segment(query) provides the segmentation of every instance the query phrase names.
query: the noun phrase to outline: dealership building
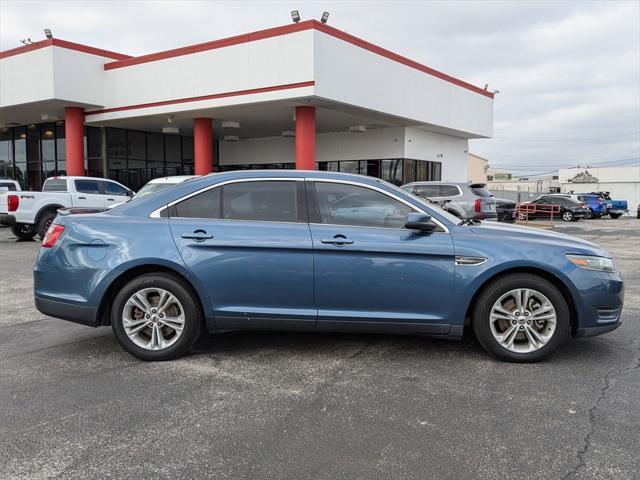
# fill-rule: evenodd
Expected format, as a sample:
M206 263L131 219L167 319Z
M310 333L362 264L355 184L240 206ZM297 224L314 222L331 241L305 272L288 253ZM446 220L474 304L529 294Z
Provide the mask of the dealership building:
M492 136L494 94L319 22L311 20L228 38L136 57L53 38L0 52L0 177L16 178L24 188L39 189L47 177L57 175L86 175L116 179L135 190L154 177L252 168L292 168L329 170L373 175L398 184L419 180L467 181L468 140Z

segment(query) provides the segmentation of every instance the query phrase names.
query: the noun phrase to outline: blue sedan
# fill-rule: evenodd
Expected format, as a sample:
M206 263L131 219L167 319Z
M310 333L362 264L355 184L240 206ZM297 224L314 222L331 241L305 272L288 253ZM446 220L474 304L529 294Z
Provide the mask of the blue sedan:
M599 335L620 326L624 285L611 255L593 243L557 233L490 222L462 221L424 200L383 181L370 177L324 172L268 170L221 173L194 179L99 214L60 214L46 233L34 270L36 307L44 314L95 327L110 325L123 348L142 360L170 360L188 352L203 332L217 333L235 330L276 330L418 334L457 339L470 326L482 347L499 359L528 363L546 358L571 337Z

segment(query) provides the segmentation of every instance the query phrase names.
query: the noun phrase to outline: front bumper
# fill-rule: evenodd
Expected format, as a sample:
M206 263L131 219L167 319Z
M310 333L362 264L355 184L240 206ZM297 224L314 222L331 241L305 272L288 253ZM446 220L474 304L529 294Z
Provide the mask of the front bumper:
M622 320L612 324L594 327L578 328L575 333L576 338L581 337L588 337L600 335L610 332L616 329L622 325Z
M42 298L35 296L35 305L37 310L45 315L93 327L97 327L97 308L81 306L66 302L61 302Z
M4 214L0 214L0 224L9 226L15 224L16 222L15 216L10 214L6 214L2 213Z

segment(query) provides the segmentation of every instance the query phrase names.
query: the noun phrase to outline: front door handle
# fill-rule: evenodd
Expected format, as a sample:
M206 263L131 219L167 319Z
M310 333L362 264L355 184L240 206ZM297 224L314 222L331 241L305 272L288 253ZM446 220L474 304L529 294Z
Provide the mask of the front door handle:
M183 234L182 233L181 238L186 239L190 239L194 240L198 242L201 242L205 240L212 239L214 235L207 235L207 232L203 230L199 229L195 231L191 234Z
M78 199L83 200L84 200L87 198L83 196L79 196Z
M350 245L354 243L354 241L349 239L345 236L341 234L336 234L333 238L327 239L321 239L321 243L324 244L330 244L338 246Z
M107 201L115 201L115 199L111 198L107 198Z

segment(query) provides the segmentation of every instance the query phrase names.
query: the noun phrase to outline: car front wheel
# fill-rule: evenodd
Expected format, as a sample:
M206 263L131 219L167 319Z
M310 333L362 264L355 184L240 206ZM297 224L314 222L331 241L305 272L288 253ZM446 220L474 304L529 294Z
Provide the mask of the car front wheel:
M199 337L203 321L197 298L190 288L176 277L161 273L144 275L131 280L119 291L114 300L111 322L114 333L120 344L130 353L141 360L150 361L159 361L175 359L187 353Z
M545 359L560 347L568 338L570 330L570 315L566 300L555 286L547 280L532 274L522 273L508 275L498 279L490 284L483 290L475 304L472 314L473 328L479 343L490 353L499 359L514 362L535 362Z

